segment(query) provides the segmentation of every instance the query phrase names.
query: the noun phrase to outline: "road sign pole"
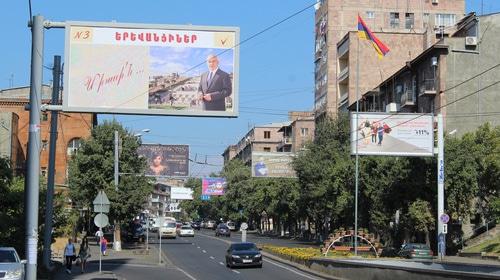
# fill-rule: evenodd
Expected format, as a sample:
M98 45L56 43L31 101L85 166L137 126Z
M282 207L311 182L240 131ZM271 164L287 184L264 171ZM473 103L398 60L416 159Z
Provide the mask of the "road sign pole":
M104 233L101 226L100 225L99 229L102 236L99 237L100 242L99 243L99 273L102 273L102 246L104 235ZM100 214L102 217L103 203L103 197L101 194L100 199Z
M437 132L438 133L437 138L438 158L437 163L438 161L438 181L438 187L437 191L438 193L438 205L437 209L438 227L437 235L438 241L438 245L441 240L441 247L438 251L438 255L440 260L446 255L446 239L445 234L443 231L443 222L441 217L444 213L444 182L445 178L444 171L444 136L443 119L442 114L437 114L437 123L438 127Z

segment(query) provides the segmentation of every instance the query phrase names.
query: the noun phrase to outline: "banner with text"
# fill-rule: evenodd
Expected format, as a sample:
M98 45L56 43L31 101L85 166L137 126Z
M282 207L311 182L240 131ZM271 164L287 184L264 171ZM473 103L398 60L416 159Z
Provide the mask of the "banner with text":
M396 114L372 113L351 113L351 154L365 155L381 155L404 156L434 156L434 151L433 120L433 115L423 114L406 114L400 113ZM356 115L358 118L356 127Z
M65 66L65 84L63 96L63 110L70 112L84 112L130 114L237 117L238 113L239 27L157 25L114 23L66 22Z
M177 176L184 177L189 175L189 145L169 145L147 144L142 144L137 150L138 154L145 157L147 160L148 167L145 174L152 176Z
M220 195L224 195L227 184L226 180L225 178L215 177L207 177L202 179L202 195L216 196Z
M193 191L191 188L177 187L171 187L171 193L170 191L171 199L184 200L193 200Z
M277 152L252 152L252 177L281 177L292 178L296 177L295 169L294 171L292 164L294 153Z

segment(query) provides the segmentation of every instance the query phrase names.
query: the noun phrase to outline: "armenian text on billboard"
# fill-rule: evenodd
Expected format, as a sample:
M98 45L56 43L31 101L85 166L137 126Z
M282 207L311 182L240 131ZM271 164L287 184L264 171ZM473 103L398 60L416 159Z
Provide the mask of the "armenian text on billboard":
M167 145L145 144L139 147L137 151L139 155L144 156L147 160L148 167L146 170L146 175L155 176L175 176L184 177L189 175L189 145Z
M226 180L225 178L215 177L207 177L202 179L202 195L216 196L220 195L224 195L227 184Z

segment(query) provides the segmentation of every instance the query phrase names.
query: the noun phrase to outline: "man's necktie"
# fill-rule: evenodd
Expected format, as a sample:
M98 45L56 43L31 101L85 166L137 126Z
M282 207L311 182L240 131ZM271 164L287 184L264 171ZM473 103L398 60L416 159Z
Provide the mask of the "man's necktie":
M210 85L210 83L212 79L212 72L209 72L209 75L207 81L207 85Z

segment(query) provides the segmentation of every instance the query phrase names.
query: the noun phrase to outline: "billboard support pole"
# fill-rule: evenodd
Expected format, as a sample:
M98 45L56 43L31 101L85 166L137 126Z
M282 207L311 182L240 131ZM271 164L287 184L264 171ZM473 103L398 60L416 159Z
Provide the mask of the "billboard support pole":
M118 191L119 175L119 137L118 132L116 129L114 132L114 179L115 191Z
M438 132L437 139L438 161L438 184L437 188L438 196L438 206L437 210L438 230L437 229L438 237L438 254L440 261L446 254L446 237L444 231L444 224L440 217L444 214L444 137L443 118L442 114L437 114L437 120Z
M31 20L32 43L31 56L30 100L29 119L29 137L27 153L27 173L25 189L25 227L25 253L27 261L26 268L26 280L35 280L37 277L37 255L38 233L39 187L40 163L40 119L43 71L44 35L44 18L40 15L35 15Z
M358 129L359 107L359 47L360 41L358 36L357 41L357 50L356 73L356 106L355 131L355 140L356 144L355 155L355 208L354 221L355 219L354 228L354 255L357 256L357 247L358 218L358 188L359 166L358 143Z

